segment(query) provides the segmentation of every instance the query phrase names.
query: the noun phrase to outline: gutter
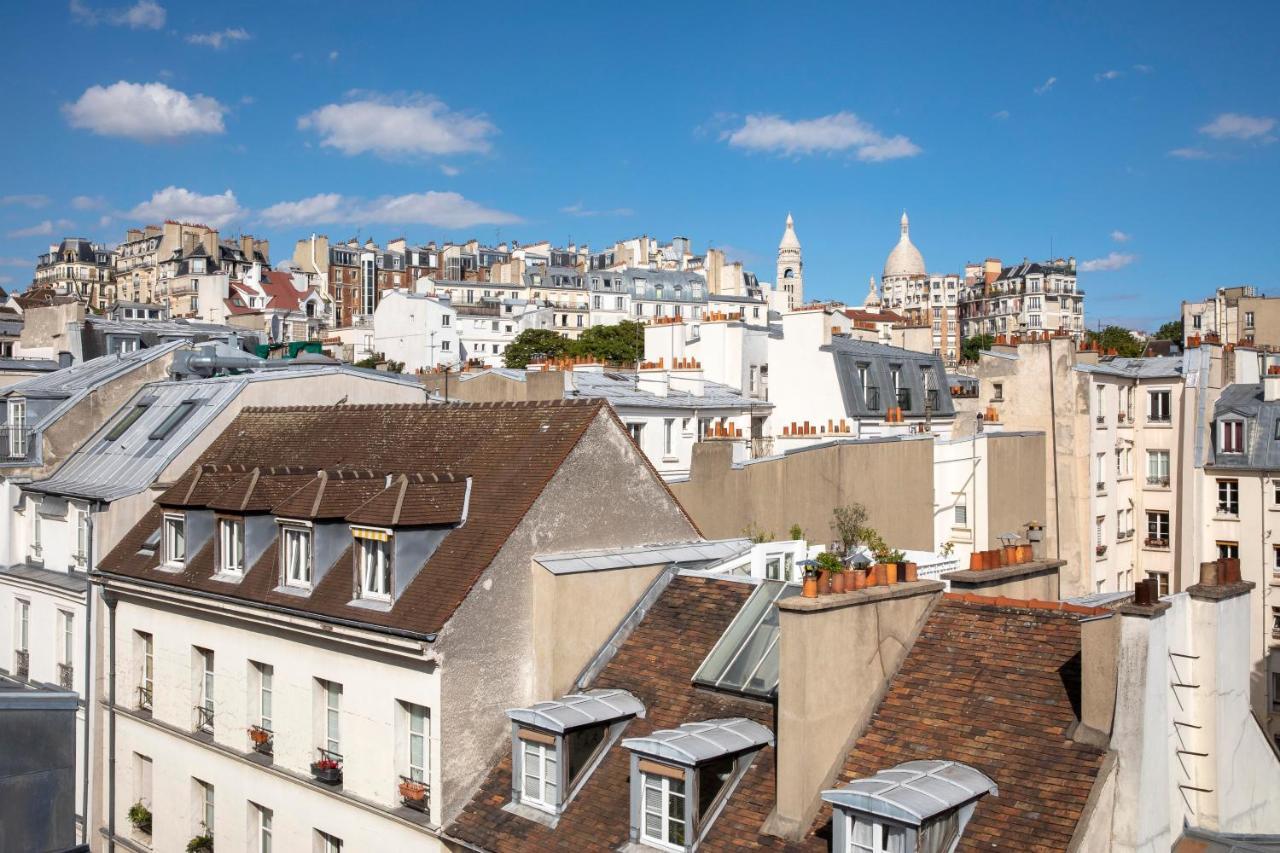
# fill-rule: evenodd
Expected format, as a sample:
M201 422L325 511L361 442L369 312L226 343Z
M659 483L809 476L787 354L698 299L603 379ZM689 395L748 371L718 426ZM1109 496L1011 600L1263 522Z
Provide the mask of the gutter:
M331 624L434 644L439 632L424 633L368 623L257 601L252 601L205 591L187 588L100 570L95 570L92 574L101 580L95 582L105 586L106 580L115 580L139 585L147 588L179 593L244 607L249 607L299 618L309 619Z

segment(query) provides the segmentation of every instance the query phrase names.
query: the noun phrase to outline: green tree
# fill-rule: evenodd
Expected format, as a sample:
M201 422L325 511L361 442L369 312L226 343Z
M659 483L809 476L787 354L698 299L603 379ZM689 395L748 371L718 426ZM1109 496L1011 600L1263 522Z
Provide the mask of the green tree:
M537 356L548 358L556 358L571 352L571 342L553 330L547 329L526 329L519 334L504 352L504 365L509 368L524 368Z
M1111 325L1104 328L1101 332L1095 331L1086 332L1086 341L1101 348L1104 353L1114 348L1119 356L1132 357L1140 356L1145 349L1144 345L1135 338L1130 331L1121 326Z
M642 359L644 352L644 327L636 322L625 320L616 324L594 326L584 331L580 338L571 344L571 354L589 356L606 362L632 364Z
M961 350L961 359L964 361L976 362L979 358L980 351L985 350L989 350L994 344L994 337L988 334L981 334L966 338L962 341Z
M1155 339L1175 341L1180 343L1183 339L1184 333L1184 326L1181 320L1167 322L1162 325L1153 336Z

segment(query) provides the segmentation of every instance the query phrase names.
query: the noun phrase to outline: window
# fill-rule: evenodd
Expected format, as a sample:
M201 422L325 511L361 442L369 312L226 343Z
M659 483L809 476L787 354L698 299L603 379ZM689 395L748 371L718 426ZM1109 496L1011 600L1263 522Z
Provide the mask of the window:
M73 660L74 650L74 614L68 611L58 610L59 640L57 649L58 655L57 659L60 666L70 668ZM64 683L63 687L70 687Z
M76 522L76 550L73 558L77 564L83 566L88 558L90 534L89 513L86 508L76 507L74 511Z
M138 404L122 419L114 425L105 437L105 441L114 441L118 439L135 423L145 414L150 404Z
M343 841L337 837L316 829L316 842L315 849L316 853L340 853L343 849Z
M331 753L341 754L341 708L342 686L336 682L321 680L320 683L323 701L323 711L322 748Z
M1148 485L1168 487L1170 480L1170 452L1166 450L1147 450L1147 481Z
M219 519L219 573L235 575L242 575L244 570L244 522L236 519Z
M165 514L163 521L163 531L165 564L171 566L181 567L185 561L186 546L185 539L185 515L179 514Z
M140 690L139 705L145 708L151 707L154 678L154 650L153 637L150 633L142 632L136 632L137 641L136 646L139 650L140 658L139 684Z
M1170 398L1171 392L1167 390L1148 391L1148 420L1154 422L1167 422L1171 419L1170 410Z
M1218 541L1216 544L1219 559L1239 559L1239 547L1238 542L1230 541Z
M1254 327L1254 311L1246 311L1244 315L1244 324L1246 328L1250 328Z
M642 773L643 796L641 822L642 836L645 841L655 842L658 846L682 849L685 844L685 790L683 774L678 771L675 777L647 772Z
M664 420L664 455L669 457L673 455L673 439L674 425L675 421L671 417Z
M849 840L849 853L905 853L905 829L848 815L845 820L849 821L846 836Z
M441 327L449 327L451 324L451 317L446 314L441 316Z
M9 453L10 457L22 457L26 455L27 449L26 418L26 400L9 400L7 422L9 431L8 435Z
M1271 706L1273 712L1280 712L1280 670L1271 672ZM1280 749L1280 733L1275 735L1275 742Z
M1239 420L1219 421L1218 439L1218 451L1225 454L1238 454L1243 452L1244 423Z
M955 526L963 527L967 525L967 500L964 494L957 496L954 508L954 522Z
M1159 544L1164 547L1168 545L1170 530L1170 515L1168 511L1150 511L1146 512L1147 520L1147 544Z
M522 753L522 771L523 779L521 801L544 808L553 809L558 806L558 757L554 739L548 736L549 743L525 739L523 735L520 741Z
M993 390L992 401L1003 401L1003 383L993 383Z
M215 701L214 651L196 648L195 652L200 668L200 676L197 712L197 728L207 732L212 732L213 728Z
M292 586L309 587L312 579L311 530L306 528L287 526L282 531L283 562L285 569L284 584Z
M1280 607L1273 606L1271 609L1272 620L1271 627L1271 632L1274 637L1280 635Z
M1105 548L1105 516L1098 516L1095 520L1095 545L1099 548Z
M1218 479L1217 483L1218 499L1217 512L1222 515L1239 516L1239 482L1234 479Z
M415 782L427 782L428 758L429 718L427 709L421 705L409 704L405 707L407 711L408 731L407 745L408 749L407 763L408 777Z
M256 670L258 685L258 695L256 703L256 714L252 715L258 720L255 724L268 731L273 731L273 709L272 711L274 669L272 665L260 663L252 663Z
M641 439L643 427L641 423L630 422L626 425L633 441L638 445L641 443Z
M272 835L273 811L263 806L250 803L254 814L256 846L253 853L272 853Z
M197 400L187 400L178 404L174 409L156 428L149 436L149 440L159 440L167 438L172 432L190 416L198 404Z
M1158 594L1161 598L1169 595L1169 574L1166 572L1153 572L1147 572L1147 578L1157 581Z
M442 352L447 352L451 351L451 341L447 339L441 341L441 348Z
M201 834L213 835L214 825L214 785L197 779L195 781L197 796L197 813L201 819L197 831Z
M364 538L362 534L356 541L357 578L359 595L364 598L389 600L391 593L391 542L387 539Z

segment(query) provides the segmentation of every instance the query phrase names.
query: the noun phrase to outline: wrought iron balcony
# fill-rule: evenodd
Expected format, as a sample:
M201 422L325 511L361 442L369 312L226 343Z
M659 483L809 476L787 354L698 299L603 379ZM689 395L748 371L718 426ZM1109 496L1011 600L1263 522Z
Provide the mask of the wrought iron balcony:
M25 680L29 678L29 650L15 650L15 674L17 678Z
M212 734L214 729L214 713L212 708L202 704L194 706L194 731L201 732Z
M401 775L399 779L398 787L401 803L405 806L429 815L430 786L424 781Z
M272 756L274 747L273 743L274 737L272 730L266 727L258 725L254 725L249 727L248 733L253 746L254 751L266 756Z
M1168 549L1170 544L1168 537L1158 537L1148 536L1144 541L1144 547L1158 549Z
M22 462L31 461L33 454L32 429L24 427L0 426L0 463L14 464Z
M73 689L74 674L73 665L65 663L59 663L57 666L58 682L59 686L68 690Z
M152 711L153 707L153 699L152 688L145 686L139 686L137 689L137 705L138 709L146 711Z
M316 781L332 785L341 785L343 778L343 758L341 754L320 748L316 748L320 757L315 761L311 763L310 770Z
M1153 476L1149 475L1146 481L1148 486L1153 486L1167 488L1170 484L1170 478L1167 476Z

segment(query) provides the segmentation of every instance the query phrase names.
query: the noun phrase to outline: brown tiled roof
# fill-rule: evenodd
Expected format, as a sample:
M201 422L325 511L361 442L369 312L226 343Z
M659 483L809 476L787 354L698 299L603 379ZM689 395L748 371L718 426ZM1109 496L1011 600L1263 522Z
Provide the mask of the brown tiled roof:
M449 475L443 476L415 474L399 476L384 490L345 517L352 523L386 526L412 526L454 524L462 520L468 484L466 480Z
M244 475L203 505L215 510L234 512L270 512L276 505L314 479L314 472L276 473L271 469L255 468L249 473Z
M342 519L385 489L387 475L369 470L337 470L321 471L272 509L278 517L315 520L324 519Z
M212 580L212 547L193 557L181 573L159 570L159 555L139 553L142 544L158 530L160 512L150 511L99 564L103 572L281 605L318 614L424 633L439 631L588 428L607 407L601 400L559 400L536 403L245 408L204 453L199 463L244 466L220 485L225 489L255 466L322 465L329 471L354 470L471 476L472 480L467 523L451 531L386 612L351 606L350 556L344 556L307 597L270 592L278 582L275 546L235 584ZM188 473L165 494L186 495L206 474ZM386 479L369 481L377 487L345 512L351 512L384 488Z
M592 688L621 688L630 691L646 707L646 718L630 720L622 737L636 737L689 722L728 717L747 717L773 729L773 710L769 704L692 687L691 677L743 604L754 587L739 581L682 576L675 577L593 683ZM555 829L502 810L510 798L511 755L507 748L476 794L448 830L450 835L491 851L567 850L578 851L614 851L629 838L629 751L616 742L561 816ZM772 762L771 749L766 747L757 758L749 776Z

